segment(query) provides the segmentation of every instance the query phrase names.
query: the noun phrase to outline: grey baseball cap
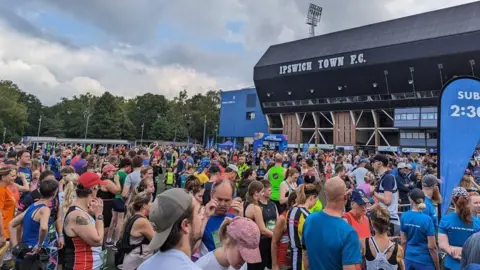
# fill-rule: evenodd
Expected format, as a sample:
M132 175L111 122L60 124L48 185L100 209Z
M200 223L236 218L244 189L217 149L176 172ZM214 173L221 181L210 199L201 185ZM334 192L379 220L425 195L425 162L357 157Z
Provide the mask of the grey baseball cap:
M157 231L152 240L149 247L153 250L158 250L165 242L170 233L175 222L185 213L188 208L192 206L192 196L185 189L177 188L166 190L166 191L158 195L150 211L149 217L150 221L154 223L157 229Z

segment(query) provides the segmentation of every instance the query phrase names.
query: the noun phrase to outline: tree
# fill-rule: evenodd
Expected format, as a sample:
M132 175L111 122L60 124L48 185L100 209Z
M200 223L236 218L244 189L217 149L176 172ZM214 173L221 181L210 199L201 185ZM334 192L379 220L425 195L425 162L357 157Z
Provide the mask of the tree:
M24 133L25 129L28 124L27 120L28 118L27 109L25 105L20 102L21 92L17 85L10 81L0 81L0 116L3 123L3 127L7 129L6 137L6 141L13 140L18 141ZM2 130L2 137L3 135L3 128Z
M62 119L58 114L53 117L54 118L47 117L43 117L42 120L43 131L42 136L56 137L63 138L65 137L64 124Z
M10 81L0 81L0 136L3 136L3 126L7 129L6 141L19 141L22 136L37 136L40 116L42 117L40 136L79 138L84 138L88 119L89 121L88 138L122 139L131 140L140 139L142 130L142 124L144 124L144 139L172 140L185 141L189 137L193 140L201 141L203 135L204 119L207 118L207 134L211 134L218 124L220 99L219 92L211 90L203 94L196 94L190 97L185 89L181 90L175 98L169 100L162 95L148 93L129 99L106 92L100 97L88 93L68 98L63 98L56 104L52 106L44 106L36 96L22 91L17 85Z
M23 104L24 104L27 109L28 119L28 124L25 131L26 134L37 134L38 130L39 120L40 116L43 115L43 106L40 100L35 96L31 94L28 94L24 92L19 90L20 96L19 101Z
M168 110L168 100L162 95L148 93L141 96L137 96L134 100L136 106L131 106L134 104L129 104L131 110L129 115L131 120L135 127L136 132L135 133L136 139L141 137L142 124L144 124L144 132L145 138L154 139L150 137L151 131L153 124L158 117L165 117Z
M174 139L174 129L173 127L166 117L158 117L153 124L149 134L148 133L149 138L156 139L169 140L169 141Z
M91 132L88 136L92 138L117 139L121 139L121 135L122 133L121 129L122 123L122 113L121 109L114 96L110 92L105 92L98 100L95 105L92 114L90 121L90 128Z

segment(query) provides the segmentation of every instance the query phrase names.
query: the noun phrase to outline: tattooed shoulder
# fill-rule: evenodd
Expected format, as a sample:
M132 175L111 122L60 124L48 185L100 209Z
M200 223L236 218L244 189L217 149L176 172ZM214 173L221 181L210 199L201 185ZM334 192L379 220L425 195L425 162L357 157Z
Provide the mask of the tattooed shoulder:
M88 225L89 223L89 221L85 218L81 216L77 216L76 219L76 224L79 225Z

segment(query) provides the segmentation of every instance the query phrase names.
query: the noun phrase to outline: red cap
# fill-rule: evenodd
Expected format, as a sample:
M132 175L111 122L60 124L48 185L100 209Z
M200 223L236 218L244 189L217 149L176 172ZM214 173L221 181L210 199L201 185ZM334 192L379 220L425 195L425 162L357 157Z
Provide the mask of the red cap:
M111 171L116 171L118 170L115 166L111 164L108 164L104 166L102 170L103 173L107 173Z
M80 176L77 182L83 186L83 188L88 189L93 187L97 185L104 185L108 182L104 181L101 181L101 179L99 175L97 173L93 172L86 172Z

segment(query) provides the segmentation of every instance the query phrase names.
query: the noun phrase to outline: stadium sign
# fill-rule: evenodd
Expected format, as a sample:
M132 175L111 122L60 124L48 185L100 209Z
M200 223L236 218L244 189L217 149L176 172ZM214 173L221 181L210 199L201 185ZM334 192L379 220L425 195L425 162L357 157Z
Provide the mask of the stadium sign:
M363 52L358 54L351 54L347 56L341 56L335 57L323 58L316 60L300 62L290 64L286 65L281 65L279 68L279 73L280 75L300 73L312 71L317 71L335 68L340 67L357 65L358 64L362 64L367 62L365 58Z

